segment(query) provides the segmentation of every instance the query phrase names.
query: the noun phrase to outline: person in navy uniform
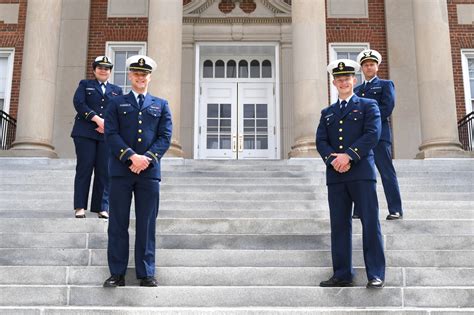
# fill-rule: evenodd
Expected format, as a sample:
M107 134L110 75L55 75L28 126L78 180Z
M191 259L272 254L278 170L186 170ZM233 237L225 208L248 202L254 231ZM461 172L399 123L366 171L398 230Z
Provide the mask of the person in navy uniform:
M89 191L92 174L94 172L94 178L90 211L97 213L99 218L108 218L109 205L108 200L108 152L104 140L104 118L108 100L123 93L120 87L108 82L113 65L106 56L99 56L91 63L95 80L81 80L73 98L73 102L77 113L71 135L74 141L77 160L74 187L74 206L76 218L86 218L85 212L87 208Z
M358 56L357 60L360 65L366 81L354 89L355 94L361 97L373 99L377 101L381 113L382 127L381 137L377 145L374 149L375 163L381 177L385 195L387 201L389 213L386 219L389 220L403 219L403 212L400 191L395 169L392 161L392 157L390 119L395 103L395 94L394 83L389 80L382 80L377 77L378 67L382 60L380 53L372 49L362 51ZM355 213L356 218L358 213Z
M372 149L376 146L380 136L381 128L380 112L376 101L357 97L353 92L353 88L357 80L355 74L359 69L359 65L354 61L346 59L340 59L328 64L328 72L332 74L334 78L333 83L338 91L338 101L321 111L321 116L316 135L316 147L327 167L326 175L330 213L331 235L331 247L333 267L333 275L330 279L319 283L323 287L339 287L352 286L354 273L352 265L352 222L351 215L353 205L360 215L363 229L363 251L368 282L367 288L380 288L384 286L385 270L385 261L379 217L376 187L376 176L373 153Z
M152 71L156 68L156 63L151 58L141 55L136 55L127 59L128 77L131 83L132 90L129 94L112 99L109 103L105 121L105 138L110 150L109 168L110 180L110 202L111 210L108 229L108 245L107 252L109 268L111 275L104 283L104 287L125 286L125 277L129 255L129 237L128 233L131 201L133 192L135 200L136 227L135 256L136 277L140 280L140 286L151 287L157 286L155 276L155 231L159 205L159 184L161 179L160 162L162 157L170 146L172 131L172 122L170 110L167 101L149 94L147 90Z

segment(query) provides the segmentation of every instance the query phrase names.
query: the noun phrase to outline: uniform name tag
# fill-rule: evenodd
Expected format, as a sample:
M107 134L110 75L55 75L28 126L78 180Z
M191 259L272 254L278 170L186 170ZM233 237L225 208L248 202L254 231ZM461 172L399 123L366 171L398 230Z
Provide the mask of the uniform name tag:
M380 89L382 88L380 87L372 87L371 90Z
M95 88L86 88L86 90L95 90Z
M335 114L332 113L330 114L325 116L325 118L328 118L332 116L333 115Z
M129 103L125 104L119 104L119 107L127 107L131 106L131 104L127 104Z

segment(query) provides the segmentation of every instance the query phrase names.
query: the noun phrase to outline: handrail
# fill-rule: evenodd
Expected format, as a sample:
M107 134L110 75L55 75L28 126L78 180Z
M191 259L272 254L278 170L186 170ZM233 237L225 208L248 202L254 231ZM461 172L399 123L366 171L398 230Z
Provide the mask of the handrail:
M10 149L14 140L16 131L16 120L5 112L1 110L0 111L0 150L6 150Z
M462 145L462 148L466 151L474 151L474 143L473 145L474 133L473 123L474 117L474 111L471 112L464 117L458 121L458 127L459 139Z

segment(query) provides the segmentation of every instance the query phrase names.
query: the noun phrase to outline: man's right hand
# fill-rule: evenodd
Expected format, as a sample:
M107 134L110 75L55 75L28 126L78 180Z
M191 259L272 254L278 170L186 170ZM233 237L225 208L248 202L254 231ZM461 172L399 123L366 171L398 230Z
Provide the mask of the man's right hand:
M138 174L149 166L151 160L152 159L148 157L143 155L135 154L128 158L132 161L132 165L130 166L130 170L135 173Z

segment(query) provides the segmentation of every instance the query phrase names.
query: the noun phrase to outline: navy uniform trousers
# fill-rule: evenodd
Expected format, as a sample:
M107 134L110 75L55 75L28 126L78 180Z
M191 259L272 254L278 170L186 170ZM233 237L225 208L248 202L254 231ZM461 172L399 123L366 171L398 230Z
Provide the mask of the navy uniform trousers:
M376 182L368 180L361 180L359 181L349 182L334 184L328 184L328 197L330 210L331 234L331 240L332 256L334 276L339 279L346 280L352 280L354 273L352 266L352 205L354 202L354 208L360 215L363 232L363 252L367 276L368 280L376 278L385 279L385 261L380 224L378 219L379 215L378 203L376 191Z
M381 177L383 187L388 206L389 213L393 213L398 212L403 215L401 196L396 173L392 159L391 134L389 120L395 105L395 90L393 82L389 80L383 80L375 77L369 84L361 84L354 89L354 93L360 97L368 98L376 100L378 104L381 113L382 127L380 140L377 145L373 150L377 169Z
M102 141L84 137L73 137L77 159L76 170L76 174L74 182L74 209L87 209L89 191L93 170L94 172L94 177L91 200L91 212L109 211L108 194L108 155L109 155L106 144Z
M133 192L135 196L136 233L135 242L135 257L136 275L138 279L155 275L155 241L156 219L158 214L159 202L159 179L148 178L132 174L128 176L118 177L112 177L110 183L110 206L112 210L109 220L108 237L109 235L108 254L109 269L112 275L125 275L127 268L129 256L129 235L128 231L130 214L130 208Z

